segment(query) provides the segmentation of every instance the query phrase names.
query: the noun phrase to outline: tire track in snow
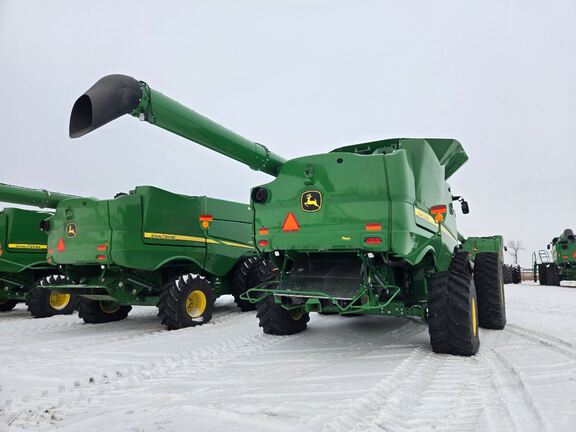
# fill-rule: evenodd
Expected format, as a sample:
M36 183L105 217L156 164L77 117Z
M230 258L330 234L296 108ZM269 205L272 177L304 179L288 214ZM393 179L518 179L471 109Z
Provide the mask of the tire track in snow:
M355 403L351 410L342 414L324 427L323 431L327 432L392 430L397 431L432 430L439 431L474 431L484 408L479 390L479 379L476 373L471 375L470 371L476 364L478 359L435 354L422 348L418 348L401 364L393 372L391 376L383 380ZM471 367L465 368L463 363Z
M18 332L16 338L11 338L10 346L21 344L28 349L32 349L36 346L45 347L47 342L42 339L35 341L30 341L30 336L45 336L53 338L52 347L66 351L84 350L100 346L113 347L119 345L124 346L134 343L144 343L159 337L170 337L173 333L165 329L160 323L156 315L141 313L131 316L126 320L115 322L99 324L86 324L81 321L58 327L42 327L40 333L28 328L29 333L22 334ZM238 310L231 310L220 313L216 312L211 321L205 325L222 324L238 318L245 313ZM138 321L133 318L150 318L156 329L142 330L150 325L148 321ZM119 332L130 332L130 334L117 336ZM90 338L85 338L88 332ZM56 335L62 339L55 339Z
M508 324L505 329L505 332L511 333L531 341L560 353L572 360L576 361L576 347L568 341L548 334L523 327L518 325Z
M184 353L168 356L145 365L134 365L117 368L101 374L92 374L57 387L43 390L38 394L23 396L20 401L7 400L5 404L5 409L0 412L9 425L19 425L24 426L52 420L57 410L68 413L81 411L94 405L96 400L106 397L105 393L120 390L125 392L127 388L137 388L147 381L160 381L174 371L181 374L184 369L187 375L223 367L237 358L247 356L267 347L299 337L302 335L276 337L265 335L259 328L246 336L190 350ZM62 413L57 416L64 417Z
M523 380L520 373L516 369L504 356L494 348L484 356L490 366L490 373L493 391L496 393L503 406L508 418L516 431L521 432L533 431L538 432L551 430L539 410Z

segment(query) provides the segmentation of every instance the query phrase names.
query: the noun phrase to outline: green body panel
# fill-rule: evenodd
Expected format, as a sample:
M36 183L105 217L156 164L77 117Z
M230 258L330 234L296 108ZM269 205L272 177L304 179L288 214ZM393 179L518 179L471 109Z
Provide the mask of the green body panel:
M59 202L65 199L72 198L75 196L46 191L46 190L26 188L10 185L0 183L0 201L16 204L27 205L42 208L56 208Z
M42 212L12 208L7 208L0 212L0 300L10 299L17 300L25 300L27 292L35 283L40 278L48 275L57 273L57 269L49 265L46 260L46 246L47 238L46 234L40 230L40 222L51 214Z
M49 219L48 258L53 264L59 265L74 283L57 287L62 293L72 290L81 295L95 299L115 300L125 304L156 304L162 285L168 278L187 273L200 273L210 280L217 295L229 292L228 275L240 259L255 252L252 242L252 212L248 205L204 197L193 197L173 193L149 186L139 186L129 193L110 200L103 200L79 198L61 202L53 217ZM202 228L200 215L210 215L213 219L207 228Z
M560 280L576 280L576 240L571 230L566 230L558 237L553 239L551 243L552 253L552 260L557 264L560 275Z
M461 249L470 253L470 254L473 261L477 253L482 252L490 252L497 253L503 256L504 246L504 241L502 236L496 235L498 236L476 237L468 237L462 242Z
M313 251L352 251L361 250L389 253L396 257L400 257L412 265L419 263L427 252L433 250L440 269L446 269L453 250L458 245L456 224L449 187L444 181L444 168L425 139L385 140L384 144L394 141L393 146L381 148L382 152L367 154L337 152L294 159L285 163L276 179L262 186L270 191L270 201L264 204L253 203L255 210L256 241L269 240L270 246L258 248L263 252L278 250ZM301 206L301 195L311 190L322 193L322 209L314 212L305 212ZM429 213L430 206L446 204L449 210L439 236L437 224ZM282 225L288 212L293 212L301 228L298 232L282 232ZM381 238L381 244L369 245L364 242L367 237ZM381 231L366 231L366 224L381 224ZM270 234L260 235L259 228L267 228ZM430 182L429 177L442 179L438 182Z

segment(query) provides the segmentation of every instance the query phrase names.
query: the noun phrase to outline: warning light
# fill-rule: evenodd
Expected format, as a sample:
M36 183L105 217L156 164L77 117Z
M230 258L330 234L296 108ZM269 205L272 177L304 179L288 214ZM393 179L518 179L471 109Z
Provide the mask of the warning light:
M282 226L282 231L285 232L294 232L299 231L300 227L296 219L294 214L291 212L289 212L286 217Z
M269 244L270 244L268 240L260 240L258 243L258 245L264 247L269 246Z
M369 237L365 239L365 243L368 244L380 244L382 243L382 239L378 237Z
M52 254L53 253L53 249L52 248L48 248L48 254Z
M381 231L382 227L380 223L367 223L365 227L366 231Z
M260 228L259 230L259 234L262 235L268 235L269 233L269 232L268 228Z
M107 248L107 244L102 244L104 245L98 245L97 248L98 251L105 251Z
M63 239L59 239L57 246L57 248L56 248L58 252L64 252L65 250L65 245Z
M431 215L434 216L435 221L438 223L442 223L444 220L444 216L447 212L447 206L445 205L438 205L430 207L430 211Z
M210 225L210 224L213 220L213 216L211 215L200 215L199 218L199 220L203 229L208 229Z
M106 255L97 255L97 259L100 260L104 260L106 259Z

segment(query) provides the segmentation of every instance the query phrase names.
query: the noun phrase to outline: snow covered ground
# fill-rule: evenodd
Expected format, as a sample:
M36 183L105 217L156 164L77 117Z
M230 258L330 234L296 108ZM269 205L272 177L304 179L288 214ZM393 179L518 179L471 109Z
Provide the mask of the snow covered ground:
M382 431L576 431L576 289L567 287L542 287L534 285L507 285L509 326L503 331L482 330L480 354L470 359L431 353L426 326L415 320L374 317L345 318L313 315L307 332L287 337L268 336L261 333L254 313L239 313L229 297L221 298L212 322L202 327L169 332L160 327L154 308L135 308L126 321L102 325L84 325L75 315L34 321L22 307L0 316L0 430L78 431Z

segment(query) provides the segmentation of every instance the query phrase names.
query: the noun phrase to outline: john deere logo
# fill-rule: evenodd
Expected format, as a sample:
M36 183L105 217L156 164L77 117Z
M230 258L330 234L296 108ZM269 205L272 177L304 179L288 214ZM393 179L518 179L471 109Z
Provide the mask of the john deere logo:
M66 233L67 237L72 238L76 237L77 231L77 229L76 224L72 223L68 223L66 227Z
M305 212L315 212L320 210L322 206L322 194L318 191L311 190L313 191L307 191L301 194L301 209Z

